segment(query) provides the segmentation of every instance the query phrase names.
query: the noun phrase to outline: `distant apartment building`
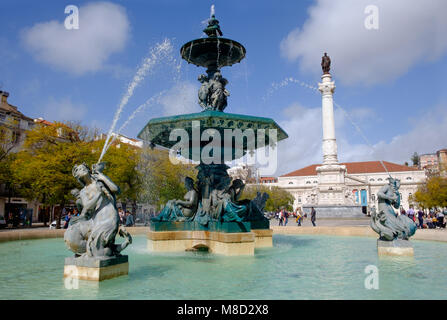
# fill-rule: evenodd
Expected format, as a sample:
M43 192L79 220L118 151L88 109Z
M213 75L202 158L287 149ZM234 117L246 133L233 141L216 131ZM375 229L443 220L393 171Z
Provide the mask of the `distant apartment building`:
M131 145L136 147L141 148L143 147L143 141L141 140L136 139L128 137L124 135L117 133L112 133L111 135L111 139L115 139L113 140L117 141L116 146L119 148L120 143ZM107 136L106 134L101 134L100 136L99 134L98 140L104 139L105 140Z
M436 153L433 153L429 154L423 154L419 156L419 168L421 169L430 168L434 168L438 167L438 158Z
M278 178L276 177L261 177L260 179L260 183L263 184L269 184L276 183L278 182Z
M229 176L233 179L240 179L245 183L255 182L256 180L256 170L254 167L247 164L242 163L235 166L234 166L227 170Z
M423 154L419 156L419 169L422 169L426 171L427 176L432 176L436 175L447 176L447 149L442 149L434 153L427 154Z
M446 177L447 175L447 149L440 149L442 150L438 150L436 154L437 154L439 171L441 176Z
M9 96L9 92L0 91L0 96L1 100L0 105L0 129L5 136L5 140L1 142L4 144L9 144L6 147L11 149L10 152L18 152L22 146L26 136L26 131L32 129L34 126L34 120L26 116L19 111L17 106L11 105L7 100Z
M33 119L22 114L18 109L18 107L13 105L8 102L9 93L4 91L0 91L0 128L2 135L2 149L9 153L14 153L20 151L26 138L26 132L34 128L35 124ZM28 210L28 213L33 216L33 220L37 220L38 208L39 204L36 202L30 202L20 195L15 193L12 189L2 181L0 181L0 217L10 212L24 209Z

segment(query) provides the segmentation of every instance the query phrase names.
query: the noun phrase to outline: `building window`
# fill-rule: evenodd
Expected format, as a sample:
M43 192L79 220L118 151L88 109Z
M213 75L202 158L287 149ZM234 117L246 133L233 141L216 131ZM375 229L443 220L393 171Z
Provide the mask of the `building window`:
M298 203L301 203L301 197L298 198Z
M371 201L374 202L376 201L376 197L375 194L371 194Z
M379 178L378 181L383 181L383 179L381 178Z
M372 178L368 181L372 182L376 180L375 179Z
M293 182L289 182L288 184L293 184Z
M412 180L412 178L410 177L406 177L406 180Z
M13 131L12 134L12 141L14 144L19 142L20 137L20 133L18 132Z
M306 181L306 184L311 184L311 181Z

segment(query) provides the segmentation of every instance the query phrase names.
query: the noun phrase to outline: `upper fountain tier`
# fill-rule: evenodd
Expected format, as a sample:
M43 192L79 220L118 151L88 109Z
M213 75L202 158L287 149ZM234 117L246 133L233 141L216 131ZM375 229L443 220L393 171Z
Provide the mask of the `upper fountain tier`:
M184 44L180 50L181 56L189 63L208 68L210 71L219 69L221 67L230 66L241 61L245 56L246 50L242 44L230 39L219 37L223 35L220 29L219 22L213 14L210 20L209 18L207 29L206 27L203 31L208 35L208 38L195 39Z

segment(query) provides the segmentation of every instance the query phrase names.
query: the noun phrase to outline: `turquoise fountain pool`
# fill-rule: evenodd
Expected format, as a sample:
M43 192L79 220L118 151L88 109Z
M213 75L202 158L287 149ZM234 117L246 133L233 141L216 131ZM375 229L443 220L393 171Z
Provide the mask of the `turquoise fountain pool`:
M203 253L152 254L146 250L146 236L135 236L133 244L126 249L130 264L129 275L97 283L80 280L76 290L71 282L68 286L63 277L64 258L70 255L62 239L29 240L0 243L0 299L210 299L403 299L414 298L416 293L418 299L447 299L447 244L424 241L413 241L415 252L414 258L395 258L377 259L376 240L372 238L321 236L296 236L274 235L274 248L257 249L254 257L226 257ZM369 265L376 265L379 271L379 290L365 289L365 268Z

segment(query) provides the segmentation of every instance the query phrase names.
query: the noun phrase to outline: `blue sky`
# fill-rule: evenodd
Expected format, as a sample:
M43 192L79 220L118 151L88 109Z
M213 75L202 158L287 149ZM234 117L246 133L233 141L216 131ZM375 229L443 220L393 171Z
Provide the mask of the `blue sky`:
M239 41L247 48L247 56L243 62L221 71L229 81L228 89L231 93L226 111L274 118L289 134L290 138L281 144L279 174L321 161L321 95L296 83L278 86L285 78L292 78L316 87L321 75L321 55L326 50L332 59L332 74L337 86L334 98L362 130L370 147L343 113L336 107L336 131L340 161L386 160L401 163L408 161L413 152L428 153L447 147L447 94L443 82L447 69L447 23L442 15L447 11L447 2L442 0L380 0L232 1L179 0L149 1L138 0L98 2L94 1L25 1L1 0L0 9L0 79L1 89L10 92L9 102L17 106L25 115L53 120L75 120L108 131L117 108L138 67L151 49L166 38L172 43L171 59L160 61L133 92L118 124L118 128L139 105L162 90L167 90L158 103L150 106L136 117L122 133L134 137L150 118L171 114L201 111L196 102L197 78L205 70L180 61L179 49L185 42L202 36L203 22L210 16L210 6L214 3L224 36ZM65 6L72 4L80 8L79 30L64 30ZM364 27L365 7L372 4L378 8L379 28L371 31ZM180 63L180 73L172 66Z

